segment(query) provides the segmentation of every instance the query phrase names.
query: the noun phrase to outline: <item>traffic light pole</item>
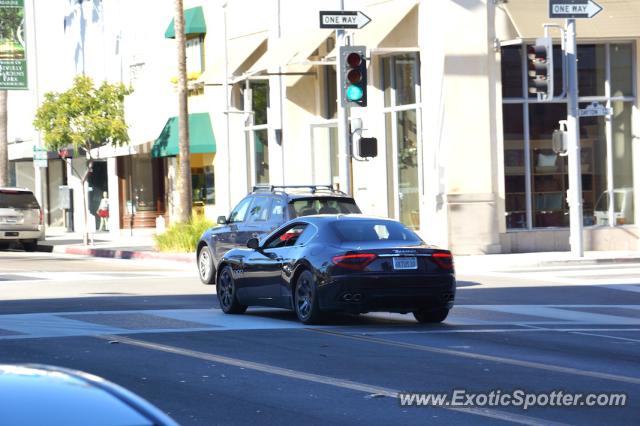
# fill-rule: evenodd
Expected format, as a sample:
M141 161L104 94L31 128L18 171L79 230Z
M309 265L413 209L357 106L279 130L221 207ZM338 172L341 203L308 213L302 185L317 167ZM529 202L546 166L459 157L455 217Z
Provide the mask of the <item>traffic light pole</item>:
M340 189L349 195L353 195L351 181L352 183L351 168L351 148L350 143L351 137L349 129L348 106L343 106L340 100L337 103L338 133L338 142ZM337 93L340 97L341 89L345 83L344 77L340 71L343 67L341 62L345 60L340 53L336 57L337 80ZM336 29L337 52L342 47L346 45L345 29Z
M565 53L567 61L568 81L568 114L567 118L569 193L567 199L569 204L570 224L570 245L572 254L579 257L584 257L583 236L583 214L581 168L581 157L578 102L577 55L576 30L576 19L566 19L566 48Z

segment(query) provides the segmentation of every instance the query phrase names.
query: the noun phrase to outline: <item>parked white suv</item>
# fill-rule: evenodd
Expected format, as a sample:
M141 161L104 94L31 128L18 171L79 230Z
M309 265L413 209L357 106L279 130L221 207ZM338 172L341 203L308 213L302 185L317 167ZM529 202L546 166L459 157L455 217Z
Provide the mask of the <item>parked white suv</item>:
M44 239L43 213L41 208L33 193L30 190L22 188L4 188L0 187L0 246L5 246L12 242L20 242L26 251L35 251L37 248L38 241Z

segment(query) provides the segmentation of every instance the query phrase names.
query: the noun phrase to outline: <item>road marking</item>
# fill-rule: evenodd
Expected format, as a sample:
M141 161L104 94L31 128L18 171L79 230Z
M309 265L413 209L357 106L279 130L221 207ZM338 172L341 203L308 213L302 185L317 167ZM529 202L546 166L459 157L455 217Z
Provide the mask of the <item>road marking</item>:
M518 333L535 332L577 332L595 332L607 331L622 332L631 332L640 331L640 328L547 328L538 327L534 328L504 328L468 329L453 329L434 330L382 331L367 331L359 330L351 333L363 333L367 335L392 335L415 334L446 334L469 333L507 333L514 332ZM523 324L519 324L518 327L527 327Z
M372 337L350 335L330 330L322 329L308 328L309 331L331 335L348 339L363 341L367 342L416 350L427 352L493 362L541 370L607 380L633 384L640 384L640 378L617 375L574 368L521 360L477 353L460 351L436 347L388 340Z
M577 334L582 335L600 337L614 339L627 341L632 342L640 343L640 340L636 339L627 338L618 336L614 336L598 334L595 333L577 332L574 331L573 334Z
M106 336L95 336L106 341L117 341L121 343L167 353L175 354L184 356L252 370L283 377L321 384L371 394L380 394L397 399L401 391L389 388L366 384L353 381L274 366L267 364L243 360L220 355L197 351L120 336ZM512 422L519 424L533 426L554 425L561 426L561 423L556 423L543 419L484 408L468 408L436 407L452 411Z

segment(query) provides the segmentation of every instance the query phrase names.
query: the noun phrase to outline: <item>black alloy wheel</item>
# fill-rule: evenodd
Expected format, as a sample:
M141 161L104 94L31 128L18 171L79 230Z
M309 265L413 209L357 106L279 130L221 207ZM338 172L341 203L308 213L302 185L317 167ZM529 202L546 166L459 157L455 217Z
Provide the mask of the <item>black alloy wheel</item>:
M297 316L300 321L305 324L314 324L319 322L322 317L317 298L317 288L313 274L310 271L306 270L301 273L296 281L296 284L294 294L294 308Z
M208 245L204 245L200 251L198 255L198 270L200 279L202 283L207 284L213 284L215 275L214 273L213 260L212 256L211 251Z
M447 317L450 309L444 308L437 308L435 309L423 309L413 312L415 319L420 323L438 323L443 322Z
M240 304L237 299L236 294L235 282L232 275L232 270L230 266L225 266L220 273L217 282L217 295L222 311L227 314L240 314L246 312L247 306Z

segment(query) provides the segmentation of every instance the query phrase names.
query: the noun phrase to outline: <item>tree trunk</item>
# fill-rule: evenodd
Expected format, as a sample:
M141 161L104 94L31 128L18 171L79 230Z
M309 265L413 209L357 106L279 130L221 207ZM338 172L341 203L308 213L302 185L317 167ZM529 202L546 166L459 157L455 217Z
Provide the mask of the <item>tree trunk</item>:
M85 246L88 245L89 236L88 223L88 204L87 206L88 193L86 183L88 179L92 172L93 159L92 161L91 159L87 161L87 169L83 174L81 178L82 193L83 203L83 218L84 226L83 239L83 243Z
M5 90L1 90L0 93L0 187L9 186L8 148L8 117L7 104L8 92Z
M174 21L175 37L177 46L178 62L178 95L179 113L178 117L179 131L179 145L177 187L178 192L177 213L176 222L188 222L191 217L192 196L190 159L188 121L188 97L186 63L186 50L184 21L183 0L175 0L176 11Z

